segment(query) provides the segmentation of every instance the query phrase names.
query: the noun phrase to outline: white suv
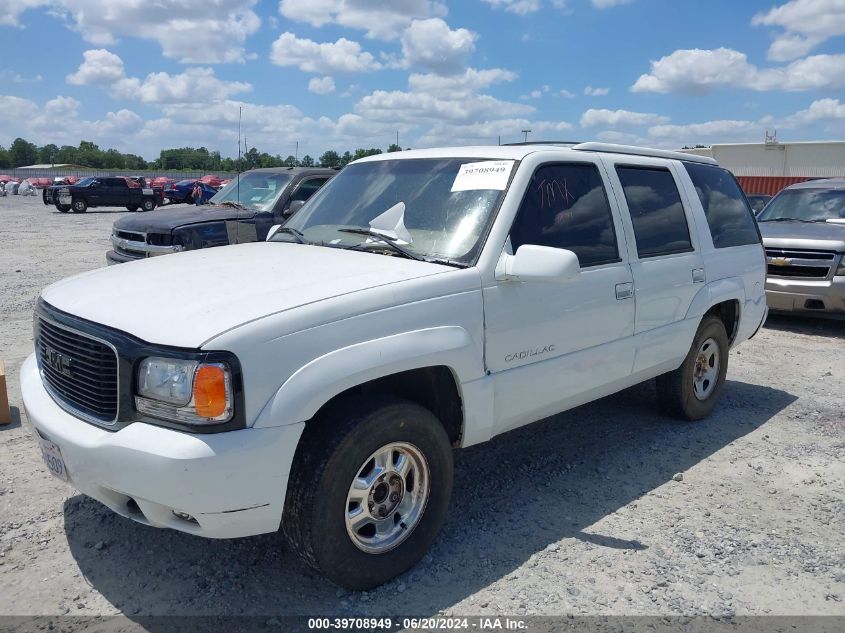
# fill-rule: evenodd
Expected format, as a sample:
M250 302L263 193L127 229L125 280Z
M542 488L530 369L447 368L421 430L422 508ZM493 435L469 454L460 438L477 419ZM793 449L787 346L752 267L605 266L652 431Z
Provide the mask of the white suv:
M729 348L754 335L766 316L764 254L753 215L733 176L709 159L667 152L590 143L451 148L401 152L362 159L344 169L283 228L275 228L267 242L188 252L86 273L45 288L35 312L35 348L20 372L24 402L49 469L83 492L132 520L218 539L283 530L294 550L331 580L354 590L376 586L414 565L434 541L444 520L452 488L452 451L655 377L663 409L691 421L709 415L724 384Z

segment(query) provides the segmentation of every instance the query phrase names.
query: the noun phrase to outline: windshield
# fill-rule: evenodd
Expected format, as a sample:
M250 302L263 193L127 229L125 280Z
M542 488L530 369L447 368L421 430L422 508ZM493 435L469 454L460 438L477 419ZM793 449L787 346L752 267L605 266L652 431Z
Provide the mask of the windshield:
M824 222L830 219L845 219L845 189L798 189L794 190L785 190L772 199L758 217L759 222L783 220L799 220L817 222Z
M292 179L291 174L281 173L259 172L246 172L233 179L230 183L216 193L210 200L211 204L220 204L228 202L237 203L255 211L268 211L272 209L281 194Z
M444 261L457 264L470 264L477 253L493 217L493 213L508 184L514 161L489 161L481 159L391 159L349 165L317 193L285 226L290 230L278 233L273 237L273 241L297 241L290 231L297 231L302 241L337 247L354 247L397 256L398 249L388 247L384 240L392 241L417 258Z
M86 187L88 186L95 181L95 177L85 177L87 178L83 178L77 182L75 186L82 187Z

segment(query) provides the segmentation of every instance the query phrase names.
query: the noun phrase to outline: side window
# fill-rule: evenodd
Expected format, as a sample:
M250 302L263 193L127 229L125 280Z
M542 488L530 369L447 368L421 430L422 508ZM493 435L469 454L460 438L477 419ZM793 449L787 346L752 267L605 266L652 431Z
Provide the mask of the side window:
M693 183L704 210L715 248L722 248L760 243L760 237L750 208L744 195L732 174L723 168L696 163L685 163L685 168Z
M680 196L674 178L668 169L625 166L617 166L617 173L622 185L632 220L639 258L644 258L693 251L686 218Z
M290 199L292 201L307 201L321 186L327 182L328 178L312 178L302 182L296 191L292 195Z
M575 252L582 268L612 262L620 261L611 211L601 177L596 166L592 164L553 164L539 167L534 174L521 205L510 234L513 251L526 244L563 248Z

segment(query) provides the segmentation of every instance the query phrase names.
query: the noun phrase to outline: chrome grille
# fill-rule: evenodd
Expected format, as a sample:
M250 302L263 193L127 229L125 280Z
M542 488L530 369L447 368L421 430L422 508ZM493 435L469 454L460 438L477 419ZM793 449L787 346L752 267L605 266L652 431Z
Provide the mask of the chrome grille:
M768 274L772 276L812 279L824 279L828 277L837 254L831 251L822 251L790 249L766 248Z
M112 424L116 420L118 407L118 362L116 350L105 342L47 320L42 317L37 317L36 350L43 381L50 394L60 406L82 418L100 424Z

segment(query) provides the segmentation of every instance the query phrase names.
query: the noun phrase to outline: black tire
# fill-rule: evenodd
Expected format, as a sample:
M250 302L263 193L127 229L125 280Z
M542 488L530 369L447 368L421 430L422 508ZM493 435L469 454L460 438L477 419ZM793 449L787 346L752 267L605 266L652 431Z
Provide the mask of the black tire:
M453 459L451 445L442 424L430 411L414 403L392 397L371 396L346 399L330 407L307 425L297 449L289 481L282 524L284 533L291 547L310 566L337 584L351 590L366 590L377 586L408 570L420 560L435 540L445 520L453 482ZM345 513L350 485L370 456L381 448L395 442L410 443L421 452L429 468L429 493L424 509L412 531L392 549L376 554L365 552L356 545L347 531Z
M127 204L126 209L131 212L135 212L137 211L139 207L136 205L128 205Z
M156 206L155 202L151 199L144 199L142 203L141 207L143 211L148 212L154 210Z
M723 322L717 317L707 316L701 322L689 352L679 368L656 378L658 400L663 411L674 417L691 421L703 419L709 415L718 399L723 388L728 365L729 341ZM697 396L694 389L694 378L697 364L702 346L709 339L714 340L718 348L718 368L714 385L706 396L703 400Z
M88 207L87 202L83 199L73 199L71 207L73 213L82 213L86 212Z
M55 205L57 210L62 213L67 213L72 208L68 205L62 205L58 204L56 205Z

